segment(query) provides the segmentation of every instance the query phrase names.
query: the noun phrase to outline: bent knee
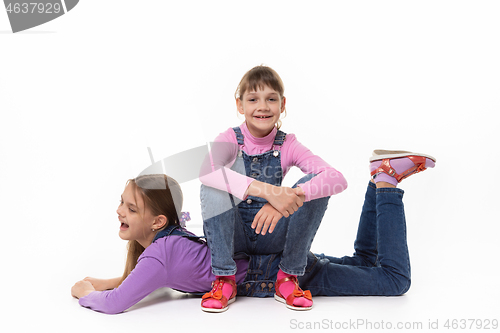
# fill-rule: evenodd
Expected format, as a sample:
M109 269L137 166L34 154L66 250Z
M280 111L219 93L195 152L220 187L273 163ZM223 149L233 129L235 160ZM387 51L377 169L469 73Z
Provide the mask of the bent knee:
M410 288L411 282L411 278L403 277L402 277L396 281L395 284L394 292L393 296L401 296L405 294Z

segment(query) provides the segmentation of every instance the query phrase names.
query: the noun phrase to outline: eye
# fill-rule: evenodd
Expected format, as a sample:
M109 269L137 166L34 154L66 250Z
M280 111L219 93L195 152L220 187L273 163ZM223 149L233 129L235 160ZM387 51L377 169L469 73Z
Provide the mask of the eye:
M130 208L128 209L133 213L137 212L136 211Z

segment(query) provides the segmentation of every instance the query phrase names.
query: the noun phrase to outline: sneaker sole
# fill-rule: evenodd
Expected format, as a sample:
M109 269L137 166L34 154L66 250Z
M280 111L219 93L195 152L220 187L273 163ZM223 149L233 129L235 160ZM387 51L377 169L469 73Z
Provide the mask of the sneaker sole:
M312 309L312 305L311 307L296 307L286 304L286 300L284 298L280 297L276 294L274 294L274 299L277 301L282 303L286 305L286 307L292 310L299 311L305 311L310 310Z
M236 297L232 298L233 299L228 300L227 306L223 308L219 309L215 308L211 308L201 307L202 311L206 312L215 313L219 313L224 312L228 310L230 304L234 303L236 299Z
M386 159L392 159L410 156L420 156L425 157L430 159L434 162L436 162L436 158L426 154L416 153L411 152L407 151L397 150L374 150L373 152L373 156L370 157L369 161L371 162Z

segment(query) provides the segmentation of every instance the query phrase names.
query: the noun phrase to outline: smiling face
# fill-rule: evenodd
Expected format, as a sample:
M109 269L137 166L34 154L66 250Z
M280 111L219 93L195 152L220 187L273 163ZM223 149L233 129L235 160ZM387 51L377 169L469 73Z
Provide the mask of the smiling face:
M145 205L141 195L137 189L130 183L128 183L121 197L121 201L117 210L118 218L120 222L120 227L119 236L124 240L135 240L141 244L145 248L150 245L156 233L152 230L156 222L156 217L152 215L149 209Z
M237 107L239 113L245 116L246 124L250 132L254 137L261 138L266 136L272 131L279 119L281 113L285 110L286 97L281 97L278 92L267 86L262 87L254 91L248 91L244 93L242 97L236 99Z

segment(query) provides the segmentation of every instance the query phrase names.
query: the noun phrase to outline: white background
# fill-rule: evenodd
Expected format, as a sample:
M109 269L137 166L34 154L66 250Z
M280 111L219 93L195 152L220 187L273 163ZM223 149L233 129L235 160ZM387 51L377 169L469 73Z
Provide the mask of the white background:
M325 329L366 319L379 328L410 322L421 322L424 329L437 320L441 329L447 319L499 319L498 219L498 113L500 109L500 3L493 1L125 1L84 1L63 17L24 32L12 34L6 12L0 9L0 135L1 301L4 306L0 325L16 332L50 330L55 332L162 331L194 325L197 331L255 331L290 330L320 321ZM338 256L351 254L365 186L368 180L368 157L375 148L402 149L427 153L437 157L437 167L403 181L412 267L412 288L403 297L316 297L314 310L304 313L293 312L271 299L240 298L222 315L204 314L199 308L200 300L161 289L123 315L104 315L81 307L69 294L72 284L85 276L112 277L122 274L126 243L119 238L115 209L126 181L150 165L148 146L157 160L204 144L229 127L239 125L233 95L242 74L259 63L275 68L285 83L288 114L281 127L344 174L349 182L348 190L330 200L330 206L313 245L313 251ZM198 180L183 184L186 210L194 217L187 227L200 234ZM293 172L285 181L291 185L301 174Z

